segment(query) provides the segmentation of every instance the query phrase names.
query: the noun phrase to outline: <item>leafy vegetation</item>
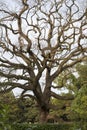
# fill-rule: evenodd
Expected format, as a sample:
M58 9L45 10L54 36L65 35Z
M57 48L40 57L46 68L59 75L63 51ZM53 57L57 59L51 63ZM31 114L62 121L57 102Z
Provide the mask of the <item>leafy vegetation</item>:
M15 125L13 130L17 130L15 129L20 130L68 130L66 129L70 130L74 130L73 127L73 125L72 124L66 125L68 124L31 124L31 125L24 123L26 124L17 124Z
M78 116L81 120L86 121L87 119L87 64L86 63L84 64L80 64L77 66L77 70L79 75L76 82L76 85L79 89L77 93L76 94L75 100L73 101L72 105L72 109L73 109L75 113L77 113Z
M3 130L11 130L11 124L8 118L9 118L9 106L4 104L0 104L0 128Z
M87 122L86 124L87 118L87 62L84 62L84 63L76 65L76 67L72 69L76 72L74 73L70 73L73 71L69 70L65 71L65 73L61 74L60 77L58 77L55 81L55 83L59 86L63 85L65 88L65 89L69 91L69 93L70 93L74 94L74 98L75 97L73 101L72 100L68 101L62 101L61 103L61 100L52 99L54 104L57 104L59 108L59 109L56 110L51 112L53 115L57 115L58 117L62 117L62 119L65 119L67 121L78 122L74 124L76 124L82 128L82 129L86 129L87 125L86 126ZM60 93L64 95L66 94L62 93Z

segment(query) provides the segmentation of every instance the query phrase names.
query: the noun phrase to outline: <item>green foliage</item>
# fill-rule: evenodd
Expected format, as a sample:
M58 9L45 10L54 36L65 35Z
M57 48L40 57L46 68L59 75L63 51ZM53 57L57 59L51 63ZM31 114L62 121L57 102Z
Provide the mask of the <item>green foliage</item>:
M28 130L28 128L30 128L29 124L27 123L15 123L14 125L13 123L12 130Z
M10 112L13 111L12 106L13 106L12 103L14 98L13 93L9 92L11 93L1 94L0 97L0 128L3 130L11 130L11 126L12 120L10 120L11 115Z
M0 112L0 128L2 128L4 130L11 130L11 125L9 121L9 106L5 104L0 104L0 109L1 107Z
M1 117L0 119L4 127L5 126L7 122L8 125L10 121L10 124L17 123L31 122L33 123L38 120L38 111L35 107L35 102L33 101L29 98L25 98L22 100L18 99L20 98L15 98L13 94L14 93L7 93L0 95L0 117Z
M72 104L72 110L76 113L78 114L79 118L86 120L87 120L87 87L85 86L81 88L78 93L75 99Z
M77 79L76 86L79 88L76 94L76 96L72 104L72 109L76 116L74 117L78 119L78 118L82 121L86 121L87 119L87 64L78 64L76 68L78 72L79 76Z
M62 124L64 123L58 124L32 124L24 123L20 124L22 123L18 124L15 124L12 128L12 130L81 130L79 129L83 130L87 130L86 127L87 129L87 123L85 122L75 122L77 123L67 124Z
M58 122L69 121L71 120L72 113L71 110L71 100L65 101L67 100L62 100L62 101L54 98L52 99L50 100L52 100L52 104L56 105L58 108L55 110L51 110L50 114L54 116L56 116L56 117L58 121Z
M38 120L38 111L36 107L35 106L36 102L33 100L29 98L24 98L23 100L17 99L19 100L18 103L19 110L18 111L18 116L19 122L18 120L19 123L30 122L34 123L34 122Z
M87 81L87 63L85 64L78 64L76 67L77 70L80 77L81 80L82 78L82 82L83 81ZM86 82L86 83L87 83L87 82Z
M71 124L32 124L30 125L26 123L24 124L15 124L14 128L12 129L15 130L73 130L73 125Z
M74 94L75 98L72 102L71 100L70 106L66 107L66 110L65 108L64 112L60 109L60 111L58 110L56 114L60 114L59 115L66 113L68 114L67 117L73 121L74 120L76 121L81 120L81 122L84 121L84 123L87 119L87 61L86 63L78 64L77 63L75 70L76 68L76 73L72 74L74 73L70 73L73 71L67 70L65 72L61 73L61 74L55 81L55 83L59 86L63 86L64 89L64 86L67 90L68 88L69 93ZM59 99L58 101L57 99L56 104L59 106L65 102L66 105L69 102L67 101L60 101L61 104L57 104L59 103Z
M58 125L56 124L46 124L44 125L37 125L35 129L34 127L33 130L59 130L57 129L62 130L68 130L66 129L70 130L69 126L70 128L71 126L63 124Z

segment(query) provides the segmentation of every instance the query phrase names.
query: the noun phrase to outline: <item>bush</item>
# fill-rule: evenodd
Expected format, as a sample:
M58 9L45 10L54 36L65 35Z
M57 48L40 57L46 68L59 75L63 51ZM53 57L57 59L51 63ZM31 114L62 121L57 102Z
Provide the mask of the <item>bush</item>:
M27 129L30 128L30 127L28 123L16 123L12 125L12 129L13 128L12 130L29 130ZM32 129L29 129L30 130Z
M4 104L0 104L0 130L11 130L11 123L9 121L9 105Z
M32 129L35 130L69 130L69 126L68 125L58 124L45 124L43 125L37 125L36 128Z
M13 128L10 130L79 130L79 129L83 130L87 130L86 127L87 129L87 124L86 126L87 123L85 122L80 123L82 122L76 122L72 124L61 124L63 123L59 124L35 124L21 123L14 124L11 128Z
M66 125L68 124L30 124L24 123L22 124L15 124L12 130L73 130L73 128L71 124Z

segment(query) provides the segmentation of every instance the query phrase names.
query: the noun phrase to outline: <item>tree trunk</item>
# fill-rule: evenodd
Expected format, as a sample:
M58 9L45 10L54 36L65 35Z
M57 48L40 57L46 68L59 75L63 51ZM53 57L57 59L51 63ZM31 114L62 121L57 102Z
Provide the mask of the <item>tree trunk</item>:
M41 110L40 113L39 122L42 123L47 123L47 119L49 112L45 110Z

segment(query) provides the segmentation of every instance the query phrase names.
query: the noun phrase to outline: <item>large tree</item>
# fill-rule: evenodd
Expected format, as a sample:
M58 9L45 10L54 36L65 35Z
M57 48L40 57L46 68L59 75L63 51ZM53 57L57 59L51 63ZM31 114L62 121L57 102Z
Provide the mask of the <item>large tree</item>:
M40 122L45 122L50 109L53 107L50 102L51 96L62 100L73 99L73 95L71 96L62 96L57 94L56 91L51 91L57 87L65 87L63 86L54 86L53 83L54 79L67 69L73 66L77 63L82 61L87 55L87 32L86 34L87 28L87 9L81 10L78 0L74 1L75 0L46 0L40 1L42 0L36 0L31 2L27 0L18 1L14 0L14 6L11 3L8 8L1 4L0 9L0 90L5 92L13 89L17 87L22 89L22 96L25 96L28 90L28 96L36 100L40 111ZM15 6L17 9L11 9ZM32 92L33 93L29 93L29 91Z

